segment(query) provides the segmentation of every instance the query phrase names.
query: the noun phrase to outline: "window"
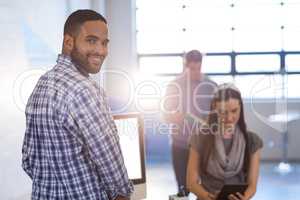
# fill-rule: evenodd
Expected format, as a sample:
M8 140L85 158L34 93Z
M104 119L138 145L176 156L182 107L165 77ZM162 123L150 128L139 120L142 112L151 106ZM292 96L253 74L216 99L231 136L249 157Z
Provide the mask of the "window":
M281 14L282 20L284 25L291 27L299 27L299 23L300 13L299 14L300 6L300 2L299 0L293 1L289 0L285 0L284 3L284 5L282 7L282 16Z
M219 84L233 81L240 87L245 98L280 98L285 97L298 98L295 87L297 78L300 78L300 28L299 24L300 12L300 0L247 0L243 1L229 0L220 1L216 0L161 0L137 0L137 44L140 62L140 70L152 74L162 74L168 76L182 72L182 57L184 53L193 49L197 49L207 55L203 57L202 70L213 80Z
M231 69L231 58L228 56L204 56L203 58L202 67L202 71L205 73L229 73Z
M296 72L300 72L300 54L291 55L293 54L289 55L286 55L285 60L285 64L287 68L287 71Z
M233 77L229 75L223 75L219 76L209 76L210 80L211 79L219 85L225 83L233 83L234 81Z
M231 28L232 16L231 8L229 3L225 1L186 1L184 5L186 9L183 9L184 23L183 25L185 29L184 38L184 49L187 51L191 49L198 49L204 52L232 51L232 32Z
M200 51L208 53L209 52L228 52L232 51L232 32L229 28L225 29L225 28L212 27L208 29L203 28L199 27L192 27L194 28L187 29L184 39L184 47L185 51L188 51L192 49L199 49Z
M160 110L162 97L163 98L165 96L167 87L170 82L171 81L175 79L175 76L153 76L146 74L139 74L138 77L136 89L136 95L135 100L137 108L140 112L145 111L150 112L158 110Z
M172 74L177 73L181 73L183 69L183 61L182 57L178 56L166 56L164 57L144 57L140 58L140 70L142 73L155 74L168 74L166 73Z
M183 24L182 20L183 20L181 13L182 13L182 5L181 1L163 0L165 1L153 0L149 1L141 0L137 0L137 45L138 53L168 53L183 52Z
M279 71L280 67L280 57L277 55L238 55L236 58L236 68L238 72L255 72L259 71L264 72L272 72Z
M283 49L287 51L299 51L300 43L300 36L299 38L300 32L300 28L299 26L297 27L286 26L284 29L283 36Z
M275 26L273 27L279 26L279 28L282 23L282 19L281 12L282 7L279 1L269 0L271 1L259 0L250 0L246 1L237 1L232 4L234 5L232 10L233 14L233 24L236 26L240 26L253 27L251 26L263 27L268 26L266 27Z
M234 32L233 43L233 48L235 51L246 52L273 51L277 51L281 50L281 31L280 27L268 28L267 27L263 28L256 26L250 26L244 27L240 26L242 27L236 27Z
M300 1L298 0L287 0L284 5L282 9L282 16L284 29L283 30L283 49L289 51L299 51L300 40L299 36L300 32L299 21L300 15L299 11L300 7Z
M281 98L283 94L283 89L282 91L283 83L282 76L280 75L240 75L235 77L235 84L240 90L244 98L254 99L269 98Z
M299 85L300 75L288 75L287 77L287 81L285 86L287 90L287 97L290 98L300 98Z

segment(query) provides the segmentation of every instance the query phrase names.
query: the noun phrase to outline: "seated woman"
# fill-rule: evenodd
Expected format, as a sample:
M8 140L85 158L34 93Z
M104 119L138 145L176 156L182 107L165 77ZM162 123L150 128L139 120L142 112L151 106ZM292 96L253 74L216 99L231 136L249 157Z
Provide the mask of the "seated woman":
M201 129L192 135L190 142L190 149L187 176L187 185L190 191L196 195L199 200L212 200L216 198L218 193L225 184L243 184L247 183L248 186L243 196L241 193L231 194L228 198L231 200L247 200L254 196L256 190L259 171L260 153L263 143L259 136L247 130L244 115L243 104L240 91L233 84L224 84L219 86L213 98L211 105L211 110L207 120L206 128L201 127Z

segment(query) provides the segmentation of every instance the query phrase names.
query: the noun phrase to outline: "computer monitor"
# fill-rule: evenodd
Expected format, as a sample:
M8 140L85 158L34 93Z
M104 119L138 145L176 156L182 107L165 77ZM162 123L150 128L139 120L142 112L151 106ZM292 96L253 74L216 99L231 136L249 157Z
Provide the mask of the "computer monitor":
M133 200L138 200L146 198L146 188L145 165L145 159L144 136L144 124L143 119L141 115L137 113L128 113L124 114L115 114L113 115L118 131L122 153L124 158L125 165L127 169L129 178L133 181L134 187L134 192L131 198Z

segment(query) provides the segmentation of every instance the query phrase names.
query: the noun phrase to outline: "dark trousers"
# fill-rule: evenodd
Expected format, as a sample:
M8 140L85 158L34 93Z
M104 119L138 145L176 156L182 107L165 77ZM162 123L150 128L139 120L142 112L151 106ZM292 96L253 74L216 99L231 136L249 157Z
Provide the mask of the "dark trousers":
M185 194L188 194L188 191L186 187L186 183L187 167L188 160L189 154L189 149L181 148L183 147L178 147L172 144L172 157L173 167L175 174L176 180L177 182L178 192L185 192Z

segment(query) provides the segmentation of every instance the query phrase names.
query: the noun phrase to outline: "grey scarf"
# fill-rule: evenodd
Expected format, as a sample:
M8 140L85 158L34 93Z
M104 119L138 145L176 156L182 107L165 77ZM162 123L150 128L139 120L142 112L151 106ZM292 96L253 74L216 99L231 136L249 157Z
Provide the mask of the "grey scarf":
M209 158L207 168L207 172L212 176L220 180L223 180L234 176L238 174L242 169L244 161L244 156L246 144L243 134L238 126L237 126L234 133L233 137L232 146L230 151L228 155L226 155L225 149L222 137L220 134L216 134L215 137L215 148Z

